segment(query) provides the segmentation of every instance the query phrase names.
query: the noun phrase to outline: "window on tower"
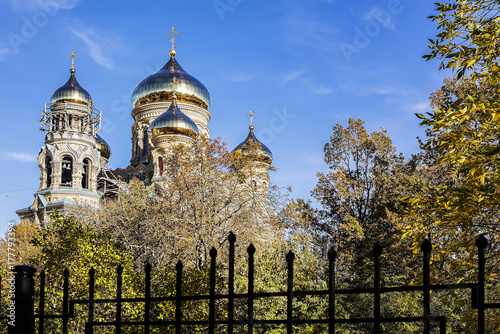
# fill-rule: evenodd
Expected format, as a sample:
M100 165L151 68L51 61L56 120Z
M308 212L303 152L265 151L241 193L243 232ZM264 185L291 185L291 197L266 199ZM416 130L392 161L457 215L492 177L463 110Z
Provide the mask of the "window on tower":
M147 156L148 154L148 131L146 130L144 130L143 135L143 156Z
M68 156L67 156L64 156L62 160L61 167L62 172L61 177L61 186L71 187L72 185L73 162L72 158Z
M83 160L83 164L82 183L82 188L87 189L89 189L89 181L90 163L89 158L88 160L87 158Z
M51 186L52 178L52 159L48 156L46 156L45 161L46 180L46 188L47 188Z
M134 133L133 140L135 144L135 151L133 155L135 157L141 156L140 155L140 151L138 135Z
M161 176L163 173L163 167L164 169L163 162L163 157L159 157L158 160L158 167L159 175Z
M59 129L59 116L54 116L53 115L52 120L53 131L58 131Z

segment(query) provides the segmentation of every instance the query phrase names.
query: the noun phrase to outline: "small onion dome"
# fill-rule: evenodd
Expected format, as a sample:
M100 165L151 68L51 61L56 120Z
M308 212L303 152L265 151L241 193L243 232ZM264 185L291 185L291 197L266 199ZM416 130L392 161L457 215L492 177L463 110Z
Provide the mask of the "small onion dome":
M111 151L109 146L107 143L101 136L98 135L97 134L95 139L97 143L97 148L100 153L102 157L109 160L111 153Z
M191 136L195 136L198 132L198 128L196 124L186 115L179 109L176 102L175 95L169 108L166 112L159 116L150 124L148 129L150 138L152 138L158 135L171 134L177 134Z
M73 67L70 71L71 75L66 83L55 91L54 92L51 97L51 103L61 102L65 102L65 101L83 104L87 105L92 106L92 99L90 95L78 82L75 76L75 70Z
M235 148L231 153L239 153L243 155L249 154L247 145L248 146L254 143L260 143L260 148L258 156L258 160L271 164L273 159L273 155L269 148L257 139L253 131L254 129L253 125L249 126L250 131L248 135L244 141L237 146Z
M198 80L186 72L180 65L175 58L175 53L171 53L171 58L163 67L156 72L142 80L135 88L132 95L132 100L133 106L136 106L153 102L170 101L175 88L177 99L182 102L196 105L208 110L211 103L210 95L206 87Z

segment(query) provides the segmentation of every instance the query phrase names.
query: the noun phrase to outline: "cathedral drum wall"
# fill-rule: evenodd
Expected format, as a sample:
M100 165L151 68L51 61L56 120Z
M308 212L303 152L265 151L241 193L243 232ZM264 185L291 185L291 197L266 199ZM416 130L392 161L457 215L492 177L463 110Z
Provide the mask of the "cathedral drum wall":
M155 119L166 111L170 106L171 102L156 102L154 103L150 103L138 106L133 109L131 113L134 119L137 124L144 124L147 126ZM198 106L181 102L177 103L182 112L192 119L200 129L200 133L208 135L209 131L208 124L211 118L210 112Z

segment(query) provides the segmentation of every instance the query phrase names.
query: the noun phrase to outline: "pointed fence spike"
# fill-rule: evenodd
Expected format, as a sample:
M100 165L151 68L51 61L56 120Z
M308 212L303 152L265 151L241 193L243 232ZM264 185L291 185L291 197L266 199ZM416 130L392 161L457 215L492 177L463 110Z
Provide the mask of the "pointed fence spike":
M372 252L375 257L379 257L382 253L382 247L379 243L378 241L377 241L373 248L373 251Z
M421 251L424 252L430 253L432 249L432 245L429 239L426 238L421 244Z
M236 239L236 236L231 230L228 236L228 239L230 243L235 243Z
M181 260L178 260L177 264L176 265L176 269L178 270L182 270L183 268L183 264Z
M145 266L145 272L149 273L150 272L151 272L152 267L150 263L148 261Z
M117 274L120 275L123 273L123 268L121 264L120 263L117 267Z
M211 258L215 258L217 255L217 251L215 247L212 247L210 251L210 256Z
M255 248L255 247L252 243L248 246L247 251L250 254L254 254L256 249Z
M69 270L70 269L66 268L63 273L64 276L67 277L69 276Z
M336 260L337 256L337 252L335 250L333 246L329 248L327 255L328 255L328 259L331 260Z
M481 249L485 249L487 247L488 243L486 237L482 234L477 238L475 243L477 248Z
M294 261L295 257L295 254L290 250L286 255L286 261L289 262Z

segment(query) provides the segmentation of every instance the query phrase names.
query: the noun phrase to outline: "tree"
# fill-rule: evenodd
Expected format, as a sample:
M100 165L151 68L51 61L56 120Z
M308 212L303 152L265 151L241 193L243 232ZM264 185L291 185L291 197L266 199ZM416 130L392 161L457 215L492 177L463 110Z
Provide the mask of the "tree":
M488 263L490 277L495 278L499 274L496 256L500 250L498 242L500 198L500 104L500 92L499 41L500 23L498 13L500 9L498 1L484 0L464 1L449 1L444 4L437 4L437 15L431 17L437 22L439 31L436 40L431 40L431 50L426 59L441 59L441 68L450 68L456 72L457 78L447 79L444 86L431 96L433 111L423 115L416 115L422 120L421 125L426 127L428 137L423 148L433 160L428 161L426 168L446 174L444 179L435 179L419 195L405 199L408 209L407 216L419 217L407 232L415 239L415 245L430 233L433 239L439 240L442 247L436 252L441 262L445 253L463 253L463 256L449 259L453 268L466 273L476 265L474 239L483 232L488 237L492 256Z
M229 231L234 230L245 245L251 242L261 244L280 235L277 219L273 206L277 202L272 202L266 189L255 187L252 180L262 177L262 162L258 161L258 145L249 148L250 154L231 154L219 140L210 140L201 136L191 147L180 145L172 146L171 153L164 163L166 167L163 172L162 179L148 187L137 181L132 181L128 186L128 192L122 191L117 200L107 200L97 222L99 229L111 235L114 240L125 246L128 252L133 255L137 264L148 260L157 266L175 263L178 259L183 260L187 267L201 268L207 263L209 250L214 246L224 255ZM277 188L271 187L270 192L276 192Z
M385 130L367 132L361 119L349 119L347 128L337 123L333 128L333 133L324 149L326 162L330 170L328 173L318 173L318 183L312 194L322 207L318 209L313 208L313 203L300 200L295 201L290 210L299 213L291 221L292 230L311 234L318 253L325 255L330 245L335 245L338 253L338 273L337 280L341 287L369 287L373 281L372 249L377 242L384 247L382 260L384 269L384 285L406 285L417 278L415 269L419 262L412 254L407 240L402 239L403 228L408 222L398 216L402 209L399 201L402 197L415 192L422 184L417 172L418 162L416 158L406 161L402 155L397 152ZM360 296L348 296L342 301L351 318L369 316L370 302ZM415 304L402 302L409 296L395 296L391 303L385 303L387 313L401 315L402 309L392 309L392 305L406 304L410 310ZM391 327L387 330L409 331L409 329Z
M487 283L497 280L499 275L498 256L500 252L499 243L500 173L500 111L498 102L500 98L499 35L500 31L499 2L492 0L462 0L436 4L437 14L431 17L437 24L439 30L435 39L430 39L430 53L424 56L427 60L436 59L441 60L440 69L450 68L457 78L446 79L443 87L431 96L433 110L425 115L418 114L422 126L426 127L427 139L424 144L427 160L422 173L435 173L421 192L404 200L407 206L406 216L414 218L406 233L414 242L414 248L428 235L434 241L433 260L437 280L449 280L451 275L467 281L475 280L474 269L477 265L475 239L482 233L488 237ZM489 330L498 331L499 325L492 321ZM470 324L474 312L465 315Z
M377 241L384 246L392 245L398 242L400 237L398 219L393 215L400 211L399 199L411 192L420 185L415 174L416 162L412 160L406 163L403 156L397 152L385 130L367 133L362 120L349 119L347 128L337 124L333 129L333 133L330 137L330 142L325 145L325 161L331 171L327 173L318 173L318 183L312 194L322 207L317 220L314 224L314 229L324 243L335 244L340 252L347 253L359 267L370 255L372 247Z

